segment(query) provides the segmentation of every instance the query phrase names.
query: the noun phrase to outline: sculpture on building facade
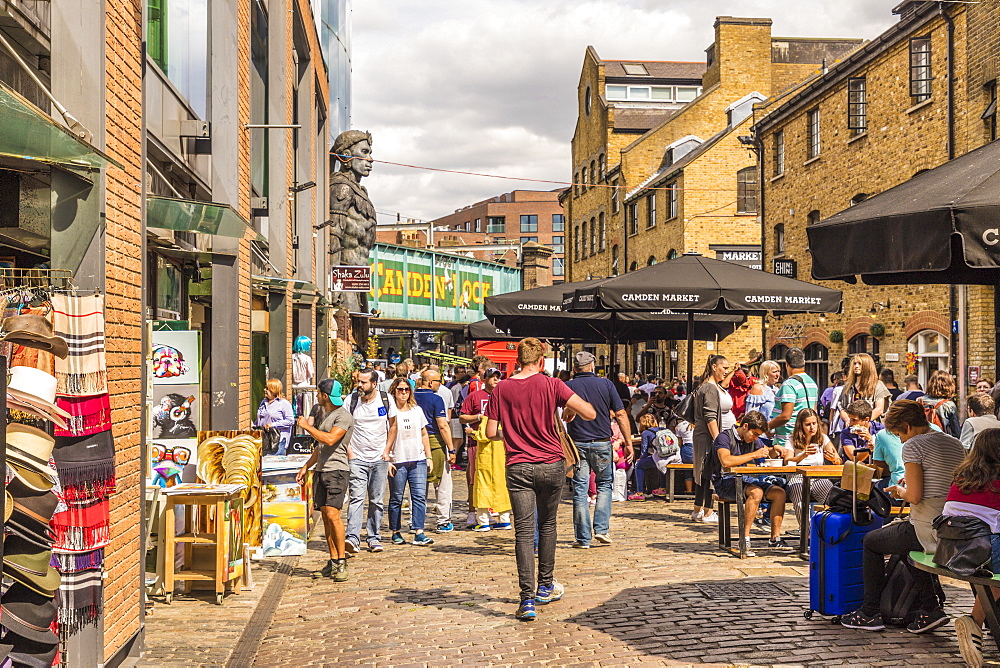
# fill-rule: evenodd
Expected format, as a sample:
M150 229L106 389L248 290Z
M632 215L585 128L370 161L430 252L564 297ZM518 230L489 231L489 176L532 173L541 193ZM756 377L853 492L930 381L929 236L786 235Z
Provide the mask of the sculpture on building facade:
M359 181L370 174L372 167L372 140L370 132L349 130L340 134L335 141L332 150L332 165L338 165L338 170L330 176L330 220L326 222L330 227L332 264L346 266L368 266L369 256L375 240L376 213L367 191ZM342 293L333 295L340 305L350 311L363 313L368 311L367 293Z

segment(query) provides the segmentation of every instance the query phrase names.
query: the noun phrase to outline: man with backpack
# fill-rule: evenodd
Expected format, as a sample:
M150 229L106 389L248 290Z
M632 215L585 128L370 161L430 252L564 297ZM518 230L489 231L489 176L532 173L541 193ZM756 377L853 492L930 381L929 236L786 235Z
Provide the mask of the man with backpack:
M776 398L775 413L771 418L768 425L768 430L774 430L776 445L788 448L792 447L790 441L798 413L805 408L815 408L819 398L819 392L816 383L805 371L805 356L802 348L794 347L786 351L785 360L789 375L782 385Z
M360 534L366 494L368 498L367 533L368 548L372 552L382 552L380 529L384 507L390 449L396 438L396 403L383 391L378 390L375 369L367 368L358 372L358 383L356 391L349 396L349 409L354 419L354 428L348 451L350 462L350 500L345 548L348 553L360 553Z
M610 544L612 540L609 534L614 476L614 465L611 441L612 437L611 416L614 415L625 441L625 458L630 464L633 458L630 423L622 401L614 385L609 379L597 376L594 372L596 357L586 350L576 354L574 362L575 372L574 378L566 383L568 387L596 410L597 416L594 421L572 420L568 422L567 431L579 449L580 461L573 479L575 547L588 549L592 538L603 544ZM589 509L588 489L591 470L596 474L597 495L592 526Z

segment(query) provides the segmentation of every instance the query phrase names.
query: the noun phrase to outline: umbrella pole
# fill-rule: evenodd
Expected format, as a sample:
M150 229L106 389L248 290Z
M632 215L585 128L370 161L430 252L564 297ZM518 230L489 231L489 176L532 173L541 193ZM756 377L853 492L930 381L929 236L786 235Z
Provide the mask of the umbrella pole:
M687 392L691 392L693 385L693 361L694 339L694 312L688 312L687 327L687 379L686 388Z

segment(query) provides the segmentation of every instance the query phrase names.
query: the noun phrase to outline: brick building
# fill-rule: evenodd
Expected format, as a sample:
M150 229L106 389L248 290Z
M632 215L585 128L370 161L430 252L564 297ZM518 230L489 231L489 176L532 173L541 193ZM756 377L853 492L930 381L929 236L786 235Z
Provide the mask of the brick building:
M428 227L433 226L433 246L447 252L449 247L485 244L500 245L512 245L511 249L495 249L487 250L465 249L456 252L478 259L518 266L522 261L519 246L532 242L553 249L545 276L543 285L562 282L565 274L565 216L559 190L549 191L515 190L462 208L422 225L405 225L406 229L390 229L388 225L377 231L377 241L421 248L429 247Z
M748 134L753 103L781 93L860 46L861 39L772 38L770 19L719 17L714 24L715 37L704 63L647 63L600 60L593 48L587 49L578 89L578 118L572 145L573 167L579 185L563 197L572 231L567 281L616 275L688 252L745 259L759 252L760 228L756 210L754 158L737 137ZM632 347L624 356L624 369L636 368L663 375L685 366L683 345L677 354L675 343L654 341ZM712 348L742 359L751 347L760 347L760 319L751 319L746 327ZM650 99L672 97L668 105L644 107L631 96L623 100L622 89L640 88L646 80ZM705 344L698 344L695 355L701 360L707 351Z
M818 75L792 95L778 98L759 111L755 129L762 146L765 268L773 270L775 261L788 270L795 264L800 279L810 280L811 266L806 227L936 166L996 139L996 85L1000 46L1000 11L994 3L968 4L909 1L897 6L898 22L824 74ZM802 345L818 365L828 357L831 372L846 354L869 352L898 375L905 372L908 351L920 356L912 366L923 383L935 368L978 367L980 375L994 378L997 370L997 342L994 289L982 286L928 285L871 286L836 281L823 283L844 291L844 313L836 316L775 318L769 326L767 344L775 357L787 346ZM960 348L967 349L967 360L960 364L954 357ZM960 333L952 333L952 320L963 322ZM962 369L961 380L968 378L968 369Z

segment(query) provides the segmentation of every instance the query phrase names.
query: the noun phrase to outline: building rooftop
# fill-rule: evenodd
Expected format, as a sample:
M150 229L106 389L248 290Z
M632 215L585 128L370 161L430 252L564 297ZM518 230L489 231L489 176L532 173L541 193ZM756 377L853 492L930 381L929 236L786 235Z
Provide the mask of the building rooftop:
M660 107L648 108L625 107L616 105L614 115L614 130L618 132L645 132L658 125L681 110L681 108L666 108Z
M689 80L700 82L707 67L706 62L664 61L601 60L605 70L605 78L625 78L640 77L654 79Z

